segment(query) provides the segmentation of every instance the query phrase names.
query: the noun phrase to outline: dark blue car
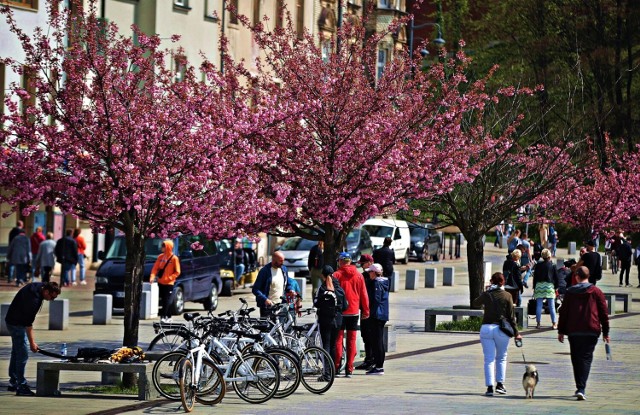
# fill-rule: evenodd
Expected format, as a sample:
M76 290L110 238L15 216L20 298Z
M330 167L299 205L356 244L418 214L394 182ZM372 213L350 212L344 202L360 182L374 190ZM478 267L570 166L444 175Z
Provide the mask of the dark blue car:
M210 240L197 236L188 236L184 235L174 239L174 254L180 258L181 273L175 282L172 305L174 314L183 313L185 301L201 302L206 310L216 310L218 303L218 295L222 287L220 268L229 255L229 246L218 241ZM94 294L112 294L114 308L123 308L125 295L124 288L126 251L126 244L123 236L118 236L106 254L101 252L99 256L102 262L96 273L96 281ZM148 282L151 270L160 252L162 238L146 239L145 246L145 259L143 281ZM199 245L196 250L191 246L195 243Z

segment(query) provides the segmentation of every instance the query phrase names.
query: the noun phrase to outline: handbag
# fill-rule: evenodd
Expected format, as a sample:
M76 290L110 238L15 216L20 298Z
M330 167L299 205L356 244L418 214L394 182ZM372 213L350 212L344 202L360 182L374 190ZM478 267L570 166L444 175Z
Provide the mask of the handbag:
M162 277L166 268L170 262L173 257L173 254L167 261L162 269L159 270L156 274L156 281L159 281Z
M500 330L509 337L514 337L515 333L514 329L510 322L502 314L499 310L495 301L492 295L488 294L494 306L496 312L499 317L498 325Z

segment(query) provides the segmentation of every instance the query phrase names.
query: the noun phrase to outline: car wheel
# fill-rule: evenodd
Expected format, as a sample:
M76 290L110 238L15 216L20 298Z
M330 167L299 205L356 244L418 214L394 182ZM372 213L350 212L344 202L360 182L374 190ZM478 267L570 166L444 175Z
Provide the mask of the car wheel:
M234 281L231 279L225 279L224 281L223 279L223 284L222 289L220 295L223 296L231 296L232 294L232 289Z
M173 296L174 298L173 305L173 315L177 315L181 314L184 310L184 295L183 291L181 287L176 287L178 288L174 288Z
M405 253L405 254L404 258L400 261L402 264L407 264L409 260L409 250L407 249Z
M205 310L208 311L212 311L217 309L218 303L218 289L216 284L212 282L212 287L208 297L204 299L203 305Z

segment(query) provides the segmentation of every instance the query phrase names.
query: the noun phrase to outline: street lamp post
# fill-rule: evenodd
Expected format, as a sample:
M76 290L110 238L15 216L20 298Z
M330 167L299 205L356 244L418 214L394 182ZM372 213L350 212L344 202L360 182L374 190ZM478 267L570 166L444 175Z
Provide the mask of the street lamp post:
M437 28L438 32L437 38L432 41L436 46L441 47L446 43L442 36L441 26L437 23L429 22L417 25L414 24L414 19L413 15L409 22L408 32L409 54L410 60L413 61L413 48L414 34L414 30L419 29L430 26L434 26ZM411 77L413 78L415 71L413 64L412 63L411 72Z

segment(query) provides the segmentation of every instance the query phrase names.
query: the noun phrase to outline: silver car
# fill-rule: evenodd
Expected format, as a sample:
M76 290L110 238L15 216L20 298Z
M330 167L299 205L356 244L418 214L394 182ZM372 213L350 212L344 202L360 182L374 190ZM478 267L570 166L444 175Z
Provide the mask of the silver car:
M286 266L287 270L295 273L297 277L309 276L308 264L309 252L313 246L317 245L317 241L313 241L301 238L302 237L292 237L284 242L284 244L278 249L284 256L284 265Z

